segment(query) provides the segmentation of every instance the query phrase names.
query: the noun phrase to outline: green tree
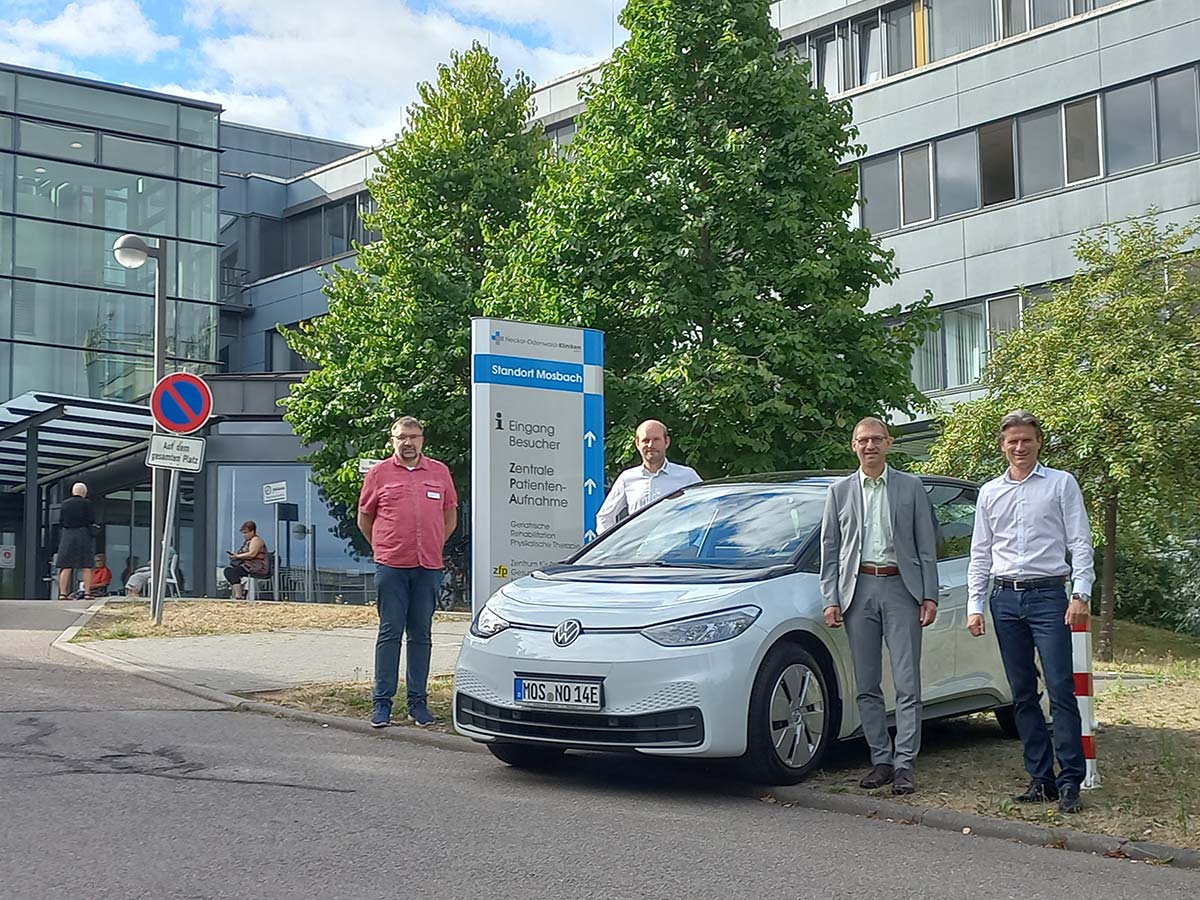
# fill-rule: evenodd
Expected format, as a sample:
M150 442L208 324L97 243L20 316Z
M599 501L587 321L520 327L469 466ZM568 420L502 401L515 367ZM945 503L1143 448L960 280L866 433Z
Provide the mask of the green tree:
M1079 238L1074 250L1083 268L1068 283L1054 288L1050 298L1026 309L1024 327L1007 338L995 352L984 375L985 398L955 406L941 424L941 435L931 449L928 469L980 480L995 476L1005 465L997 443L997 426L1005 411L1026 408L1040 417L1048 433L1043 460L1076 474L1087 501L1096 539L1103 549L1100 607L1101 626L1096 655L1111 660L1118 533L1124 528L1135 534L1170 533L1195 514L1195 499L1200 490L1200 459L1188 449L1200 436L1200 367L1196 363L1200 349L1200 287L1193 258L1184 252L1200 234L1199 226L1159 226L1152 216L1123 226L1109 226Z
M487 267L487 239L522 218L550 151L540 128L532 127L532 83L521 74L507 82L490 52L477 43L439 68L435 82L420 85L401 136L378 152L381 166L367 183L378 210L365 218L365 227L379 234L378 240L359 249L356 269L337 267L326 279L329 313L285 334L292 349L316 366L285 400L286 417L301 440L316 447L309 455L314 480L334 501L353 509L361 483L357 458L389 455L388 427L397 415L415 415L425 422L428 452L446 462L460 483L466 481L469 440L469 321L480 312L479 290Z
M869 289L894 278L891 258L866 231L848 225L857 194L855 157L861 154L847 103L834 104L808 81L808 65L778 51L779 34L769 25L769 0L630 0L620 19L631 35L589 89L570 151L574 162L555 170L536 194L530 220L512 234L508 265L487 278L489 315L601 328L606 332L609 457L624 458L635 423L650 415L670 423L678 452L707 475L830 465L848 461L848 430L863 415L910 409L925 402L910 379L910 356L931 322L919 300L909 321L897 324L898 308L866 313Z

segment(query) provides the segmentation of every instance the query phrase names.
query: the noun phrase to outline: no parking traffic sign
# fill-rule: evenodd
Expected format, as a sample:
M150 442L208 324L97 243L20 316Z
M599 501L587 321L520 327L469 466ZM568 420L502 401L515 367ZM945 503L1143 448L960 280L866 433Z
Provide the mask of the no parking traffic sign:
M180 372L167 375L158 381L151 394L150 405L155 422L162 429L175 434L189 434L203 427L211 415L213 403L211 390L204 380L190 373Z

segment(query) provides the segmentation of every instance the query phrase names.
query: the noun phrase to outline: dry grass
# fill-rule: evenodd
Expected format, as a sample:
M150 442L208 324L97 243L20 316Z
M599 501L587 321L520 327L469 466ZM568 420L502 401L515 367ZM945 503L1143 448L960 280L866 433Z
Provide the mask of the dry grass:
M1062 817L1053 804L1026 806L1009 799L1027 785L1020 742L1004 738L990 713L926 725L918 773L918 791L907 802L1140 840L1200 848L1200 640L1144 626L1118 622L1116 664L1098 664L1100 670L1152 675L1151 681L1121 682L1097 697L1097 714L1103 728L1096 741L1102 787L1084 793L1084 812ZM856 783L870 764L864 741L840 745L837 758L811 782L835 791L861 792Z
M343 627L377 627L379 619L374 606L273 602L243 602L208 600L170 601L165 607L162 626L155 627L150 617L148 601L109 601L74 638L72 642L150 637L174 637L254 633L304 629L322 630ZM446 614L437 613L434 621L443 621Z
M165 606L162 626L154 627L147 602L110 602L74 637L75 642L142 637L171 637L266 632L299 629L321 629L377 625L378 617L374 607L300 603L205 601L171 601Z
M258 693L244 696L261 701L318 713L364 719L369 719L373 709L372 698L373 683L368 680L314 684L285 690ZM430 727L433 731L452 732L452 711L453 677L430 678L428 685L428 707L438 719L438 723ZM404 717L405 684L401 682L397 691L394 718L396 724L411 725Z

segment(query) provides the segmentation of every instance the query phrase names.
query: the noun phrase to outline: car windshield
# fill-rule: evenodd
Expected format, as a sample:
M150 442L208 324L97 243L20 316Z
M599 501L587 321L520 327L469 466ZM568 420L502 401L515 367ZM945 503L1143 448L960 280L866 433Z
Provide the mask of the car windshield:
M678 491L637 515L601 541L588 547L572 563L577 566L597 566L604 567L649 565L743 569L762 568L787 563L820 525L826 492L825 485L773 484L697 485Z

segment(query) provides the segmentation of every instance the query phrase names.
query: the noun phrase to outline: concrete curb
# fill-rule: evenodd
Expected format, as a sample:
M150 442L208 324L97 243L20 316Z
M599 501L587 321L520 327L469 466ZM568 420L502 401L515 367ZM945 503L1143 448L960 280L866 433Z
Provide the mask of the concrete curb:
M455 752L487 752L486 747L460 735L424 731L416 726L397 726L381 729L372 728L368 722L345 717L313 713L288 707L251 700L196 684L125 660L118 659L88 646L68 643L107 602L102 599L94 604L52 642L52 648L144 679L223 706L232 711L247 712L309 723L351 732L398 740Z
M782 804L925 826L966 835L979 835L1027 844L1194 869L1200 869L1200 851L1147 842L1129 841L1110 836L1058 829L938 808L917 806L870 795L834 794L807 787L771 787L767 795Z

